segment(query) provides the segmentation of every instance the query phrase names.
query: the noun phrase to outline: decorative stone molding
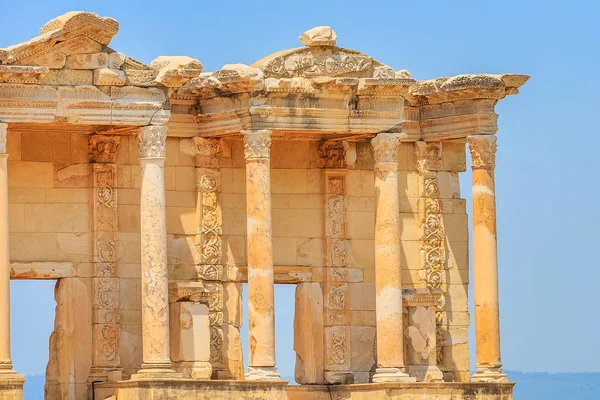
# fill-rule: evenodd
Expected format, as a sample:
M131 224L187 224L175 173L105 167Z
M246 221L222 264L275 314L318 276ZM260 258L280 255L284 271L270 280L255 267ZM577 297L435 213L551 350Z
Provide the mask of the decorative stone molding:
M258 130L254 131L246 130L242 131L244 142L244 153L246 160L257 159L267 159L270 157L271 135L271 131L267 130Z
M49 71L48 67L22 66L18 66L0 65L0 83L11 83L34 84L40 84L43 75L47 74Z
M119 289L119 281L117 265L118 252L117 248L118 234L116 154L121 137L113 136L92 135L90 139L90 154L92 162L92 198L93 204L91 220L93 225L94 239L94 274L92 280L92 286L94 299L92 319L93 327L93 352L92 363L89 380L107 380L107 374L112 370L120 368L119 340L120 336Z
M472 161L472 169L489 169L493 170L495 167L495 158L497 149L496 136L492 135L471 135L467 137Z
M166 158L166 143L167 133L166 135L167 128L164 126L147 126L140 129L138 136L139 146L139 155L140 159L149 158Z
M150 67L159 72L155 79L156 82L167 87L180 87L192 79L197 77L202 73L203 67L199 60L185 56L160 56L151 62Z
M91 135L89 139L90 147L90 161L93 163L115 163L116 161L117 153L121 138L120 136L95 135Z
M7 150L7 136L8 124L0 122L0 154L6 154Z
M373 147L374 151L374 157L376 163L387 162L397 162L398 158L398 151L400 144L400 138L403 137L401 134L393 133L380 133L372 139L371 138L371 143Z

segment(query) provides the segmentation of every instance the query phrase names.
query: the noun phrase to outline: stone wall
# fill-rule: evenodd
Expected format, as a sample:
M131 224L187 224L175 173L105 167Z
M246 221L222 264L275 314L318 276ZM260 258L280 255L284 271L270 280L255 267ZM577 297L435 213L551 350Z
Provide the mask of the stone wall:
M346 246L343 266L348 274L343 285L347 328L342 350L346 352L348 370L353 371L355 382L367 382L375 364L374 181L372 146L367 142L350 144L344 157L331 161L325 160L318 141L273 141L271 150L274 263L276 267L289 267L289 282L318 282L323 290L328 257L325 169L345 171L344 208ZM88 296L92 296L91 280L94 273L94 245L91 206L92 169L89 163L89 128L54 124L41 126L15 125L8 132L11 261L16 262L72 262L74 278L84 285ZM458 172L465 170L465 143L446 141L443 145L441 164L433 174L437 180L443 225L444 269L440 287L445 296L437 310L437 362L446 380L465 381L469 380L467 287L468 279L468 224L464 200L459 197ZM137 138L122 135L116 157L116 180L118 228L116 251L119 278L118 303L120 318L119 360L125 375L134 373L141 365L140 222L140 175ZM219 205L222 217L222 255L225 309L223 332L233 335L220 345L228 368L240 374L241 358L238 327L244 319L240 313L240 281L245 280L246 248L245 160L242 140L228 139L221 144ZM196 280L202 277L198 266L203 264L198 246L202 205L198 195L196 157L186 150L190 139L168 138L165 176L169 271L171 280ZM426 214L422 171L418 170L415 143L403 143L398 151L399 169L403 286L407 288L429 288L423 258L424 224ZM77 378L81 384L86 381L90 361L85 359ZM408 346L417 346L418 341L406 330ZM329 293L324 292L322 301L327 304ZM51 346L51 352L59 352L60 346ZM315 296L301 296L314 302ZM92 353L90 342L85 353Z

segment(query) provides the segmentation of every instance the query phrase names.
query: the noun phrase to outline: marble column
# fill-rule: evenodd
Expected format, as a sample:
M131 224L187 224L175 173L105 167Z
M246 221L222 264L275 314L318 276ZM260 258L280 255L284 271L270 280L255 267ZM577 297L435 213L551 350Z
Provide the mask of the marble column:
M14 371L11 356L10 319L10 270L9 247L9 230L8 223L9 219L8 204L8 185L7 164L8 154L6 153L7 131L8 125L5 123L0 123L0 398L9 398L22 399L22 388L24 381L23 375L18 374ZM2 397L10 395L14 397Z
M139 144L139 153L142 179L141 185L140 219L141 223L141 271L143 363L140 370L132 379L156 378L172 376L175 372L172 368L170 353L167 253L166 220L164 178L164 166L166 154L166 126L147 126L140 129L138 136Z
M267 130L248 130L243 132L246 167L247 244L248 282L249 356L249 364L246 380L279 380L280 376L276 368L275 355L274 292L274 282L272 233L270 170L270 156L271 132Z
M476 350L476 373L472 376L472 381L485 382L492 381L506 381L507 377L502 371L500 352L500 340L497 251L495 190L494 177L496 147L496 137L492 135L475 135L467 137L471 154L472 162L473 227L473 253L475 320Z
M375 266L376 300L377 356L377 368L372 382L389 382L416 381L405 372L404 357L404 347L400 247L399 193L398 184L398 168L397 153L402 135L397 133L379 133L371 142L374 149L375 167Z

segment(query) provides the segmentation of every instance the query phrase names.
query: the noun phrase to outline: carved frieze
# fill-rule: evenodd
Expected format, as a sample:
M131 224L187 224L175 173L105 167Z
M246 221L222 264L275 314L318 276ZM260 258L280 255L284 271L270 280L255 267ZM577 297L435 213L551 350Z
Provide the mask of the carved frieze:
M415 143L417 167L419 171L439 171L442 166L442 146L441 142L429 142L419 141Z
M350 346L349 327L345 326L333 326L325 328L325 334L326 370L333 371L348 370L350 367Z

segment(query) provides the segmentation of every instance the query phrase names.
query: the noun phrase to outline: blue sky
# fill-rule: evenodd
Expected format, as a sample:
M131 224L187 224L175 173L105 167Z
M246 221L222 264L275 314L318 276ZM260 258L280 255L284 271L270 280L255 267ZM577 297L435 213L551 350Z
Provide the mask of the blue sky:
M331 25L338 33L338 45L360 50L395 68L409 70L417 80L464 73L525 73L533 76L518 96L505 99L498 105L499 123L496 177L497 184L502 346L504 368L522 371L600 371L600 341L596 339L600 328L596 306L600 268L597 256L600 195L597 160L600 142L596 120L600 104L597 93L600 82L600 6L593 2L521 1L436 1L420 2L380 1L368 2L336 1L218 2L180 1L172 3L147 0L143 3L105 0L92 5L82 2L55 0L51 2L2 0L3 22L0 26L0 48L32 38L45 22L65 12L84 9L117 19L122 27L110 46L145 63L160 55L188 55L199 59L210 72L227 63L251 63L274 51L299 46L298 35L316 25ZM18 371L25 373L44 373L54 309L53 286L48 282L13 282L13 322L13 357ZM277 289L281 295L277 305L278 360L282 374L292 376L294 355L291 346L292 315L283 311L293 306L293 292L292 287ZM461 175L462 196L470 199L470 172Z

